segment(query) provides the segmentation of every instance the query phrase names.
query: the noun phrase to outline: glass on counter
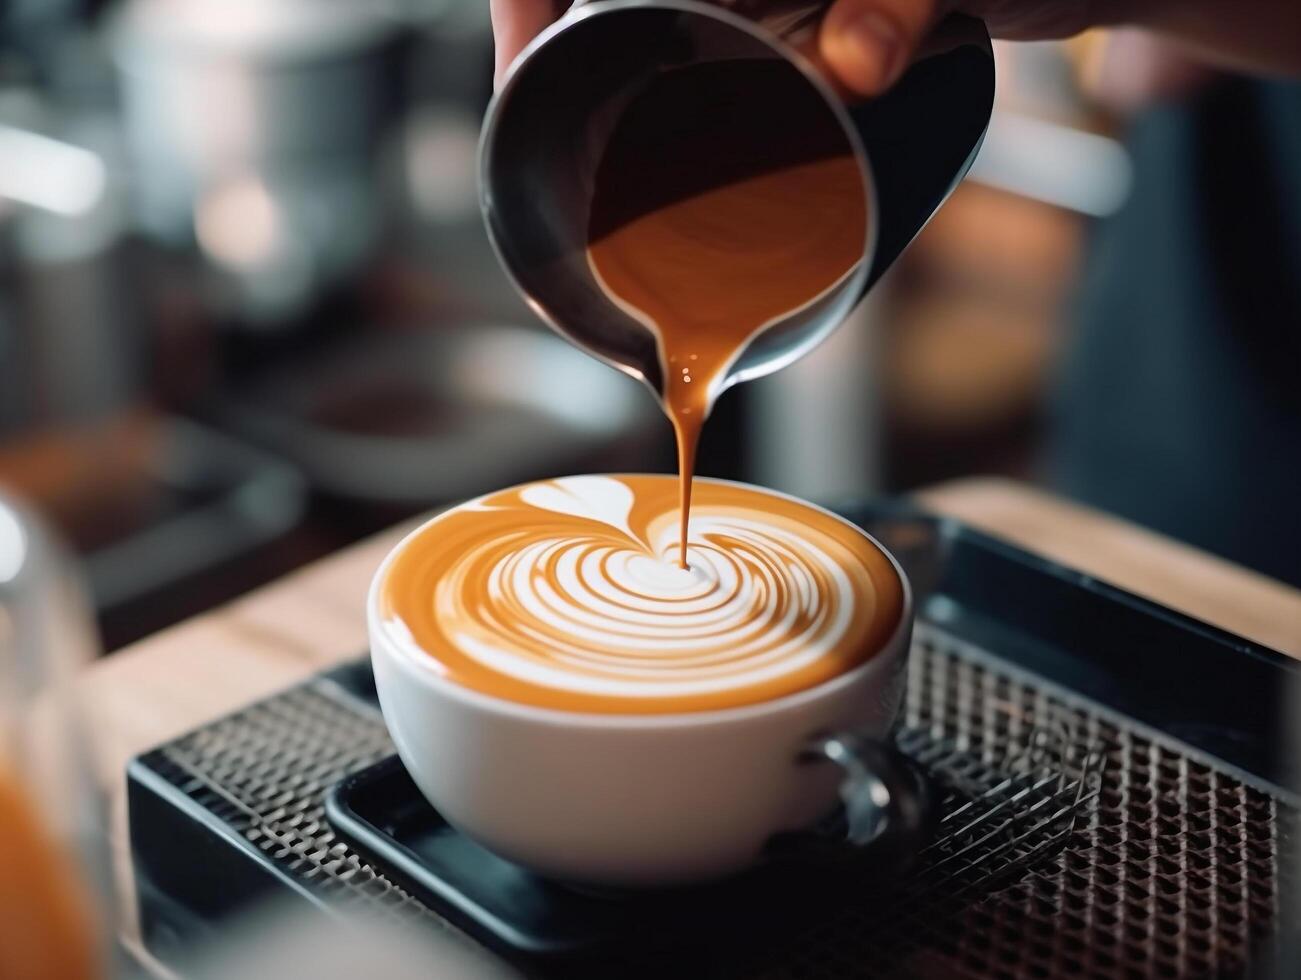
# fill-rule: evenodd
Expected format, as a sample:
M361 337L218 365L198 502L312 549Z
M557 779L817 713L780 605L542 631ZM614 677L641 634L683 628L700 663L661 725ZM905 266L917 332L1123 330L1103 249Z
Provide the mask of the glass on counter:
M110 883L104 809L92 774L83 716L76 703L74 681L77 668L94 656L98 646L82 591L57 546L34 518L14 502L0 495L0 870L0 978L28 980L78 980L106 976Z

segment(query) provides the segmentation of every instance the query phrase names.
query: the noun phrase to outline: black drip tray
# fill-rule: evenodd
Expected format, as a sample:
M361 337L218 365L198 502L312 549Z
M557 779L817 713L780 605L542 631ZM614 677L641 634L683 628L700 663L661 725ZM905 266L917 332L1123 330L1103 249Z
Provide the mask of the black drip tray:
M450 827L421 795L396 756L345 779L326 795L325 812L331 825L357 852L418 898L510 958L570 975L584 964L596 972L658 969L663 956L724 959L764 937L769 941L805 928L846 902L881 905L882 922L897 928L901 905L926 906L940 882L954 883L954 875L943 869L953 852L965 848L959 864L968 871L982 864L983 888L1029 868L1060 846L1085 813L1097 789L1100 756L1050 730L1028 726L998 749L1010 753L993 765L920 729L905 729L898 738L910 758L927 760L940 829L926 835L917 866L902 874L894 865L901 855L884 853L877 863L850 862L803 865L789 856L728 880L694 887L655 891L597 891L546 881L490 853ZM834 812L807 834L815 843L844 837L844 815Z
M738 929L788 927L822 904L826 884L804 880L802 888L786 875L775 881L759 874L707 887L655 892L601 892L546 881L498 857L456 832L425 801L397 759L392 758L343 781L326 799L326 813L334 829L364 857L416 897L510 959L570 977L584 968L607 976L611 970L653 972L669 954L697 956L737 938Z
M323 675L135 759L128 772L131 834L146 942L165 962L257 896L289 893L330 912L365 905L498 951L543 972L571 975L579 962L619 976L634 964L657 974L784 977L1241 976L1275 952L1297 857L1296 809L1281 744L1287 691L1298 666L1286 658L946 522L880 512L852 514L901 557L920 600L899 748L933 774L943 790L939 830L911 873L885 887L868 873L765 889L753 878L739 891L700 890L633 900L584 894L539 881L461 839L442 824L395 764L365 663Z

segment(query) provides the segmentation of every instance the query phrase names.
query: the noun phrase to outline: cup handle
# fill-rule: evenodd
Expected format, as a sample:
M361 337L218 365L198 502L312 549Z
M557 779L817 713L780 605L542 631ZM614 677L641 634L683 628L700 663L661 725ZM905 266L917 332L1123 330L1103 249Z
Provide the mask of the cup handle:
M897 874L907 870L934 833L936 825L935 793L928 777L911 760L890 745L853 733L839 733L814 739L798 757L801 764L832 762L844 771L839 791L848 825L843 839L807 830L779 834L770 840L767 851L771 859L793 867L830 864L840 868L867 864L880 871Z

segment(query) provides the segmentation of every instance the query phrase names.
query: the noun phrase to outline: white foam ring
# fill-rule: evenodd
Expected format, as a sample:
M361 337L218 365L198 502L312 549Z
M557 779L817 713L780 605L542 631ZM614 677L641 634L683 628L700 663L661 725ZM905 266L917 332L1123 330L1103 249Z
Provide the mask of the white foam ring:
M437 612L458 648L490 670L542 686L580 693L630 698L689 696L744 688L796 673L834 652L851 625L855 592L849 576L834 558L803 536L745 510L693 509L686 571L676 564L678 541L676 520L655 521L655 540L639 540L628 524L633 501L628 486L610 477L577 477L529 486L519 493L520 506L588 519L593 527L587 535L549 528L543 513L517 546L502 549L500 540L467 551L440 580L436 592Z

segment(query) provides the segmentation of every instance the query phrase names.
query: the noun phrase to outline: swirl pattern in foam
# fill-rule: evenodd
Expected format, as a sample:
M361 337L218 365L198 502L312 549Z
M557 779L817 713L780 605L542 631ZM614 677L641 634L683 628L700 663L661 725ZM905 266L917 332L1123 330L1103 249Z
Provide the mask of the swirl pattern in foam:
M902 586L890 561L861 531L827 512L790 498L745 486L701 479L691 517L687 570L677 566L679 501L671 476L575 476L526 485L489 495L440 515L402 543L381 583L382 627L457 683L484 693L542 707L606 713L695 712L764 701L817 685L859 665L886 642L902 613Z

